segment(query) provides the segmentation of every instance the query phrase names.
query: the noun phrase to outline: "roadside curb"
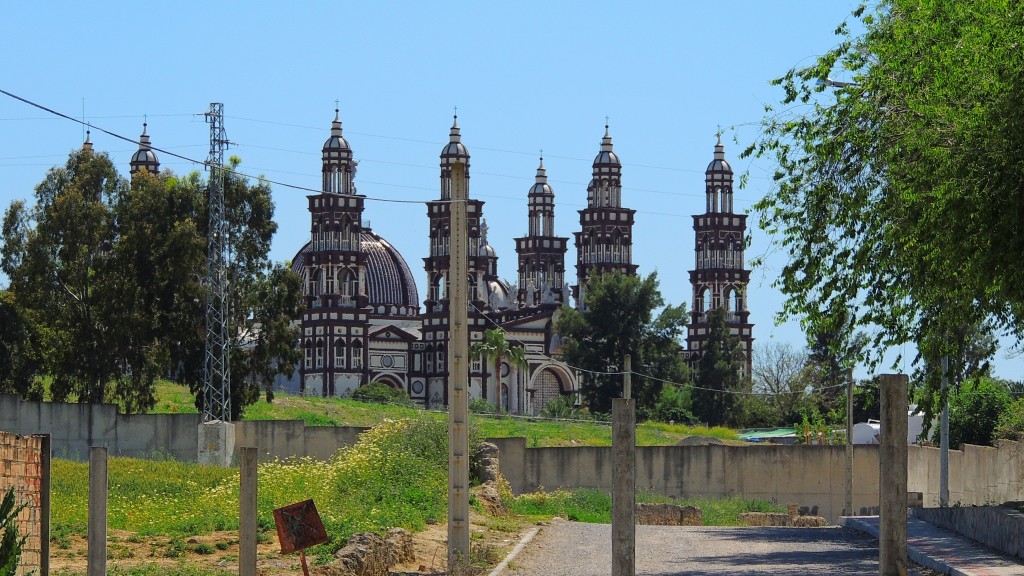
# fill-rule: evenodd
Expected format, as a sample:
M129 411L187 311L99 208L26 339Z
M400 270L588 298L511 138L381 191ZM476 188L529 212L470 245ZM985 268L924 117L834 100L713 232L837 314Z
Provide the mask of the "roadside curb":
M524 536L521 540L508 554L489 574L489 576L500 576L508 565L522 550L532 539L539 531L540 527L534 527L524 535Z
M908 544L908 558L918 564L941 573L954 576L973 576L972 574L964 572L956 568L941 560L932 557L920 550L914 545ZM870 535L877 539L879 538L879 530L878 526L864 521L856 517L841 517L841 525Z

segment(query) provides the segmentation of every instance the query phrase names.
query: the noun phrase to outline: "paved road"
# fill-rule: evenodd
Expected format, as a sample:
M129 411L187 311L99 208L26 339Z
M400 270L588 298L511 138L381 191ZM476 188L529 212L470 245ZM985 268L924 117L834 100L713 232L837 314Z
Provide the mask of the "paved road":
M878 544L870 537L846 528L749 528L637 526L636 574L648 576L720 575L727 576L772 575L878 575ZM556 521L541 530L504 572L504 576L608 576L611 572L611 525ZM913 564L908 574L919 576L936 574Z

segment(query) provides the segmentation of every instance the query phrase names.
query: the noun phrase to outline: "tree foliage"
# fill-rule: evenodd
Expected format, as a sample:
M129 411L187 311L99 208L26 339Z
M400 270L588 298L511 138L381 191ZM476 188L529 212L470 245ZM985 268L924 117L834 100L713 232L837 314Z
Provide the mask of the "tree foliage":
M949 446L954 449L964 444L990 446L997 437L997 430L1001 417L1014 402L1005 381L987 377L976 377L952 389L949 398ZM938 446L940 439L939 426L933 426L931 441Z
M853 37L845 23L836 30L842 41L808 67L791 70L774 82L784 90L781 109L769 109L763 122L763 137L744 153L776 160L775 188L756 204L761 227L773 235L789 259L777 283L787 298L781 315L804 318L807 327L822 326L829 317L849 312L849 327L871 327L873 345L864 349L861 358L875 365L888 347L914 341L924 356L935 358L955 351L956 342L947 335L980 319L1020 337L1024 332L1024 271L1017 262L1024 249L1024 235L1020 234L1024 173L1024 51L1024 4L1002 0L965 3L936 0L881 0L872 11L862 7L853 14L864 26L863 34ZM833 91L827 79L839 69L852 82Z
M688 370L682 355L680 339L685 332L687 315L684 306L666 306L659 290L656 272L644 278L615 272L591 278L588 284L584 312L564 306L559 314L555 329L566 339L562 352L562 359L572 366L585 369L581 379L581 392L591 412L610 413L612 399L622 396L622 376L608 372L622 372L624 355L631 354L634 374L632 378L632 397L636 399L641 415L653 407L660 394L663 381L682 382L688 378ZM660 313L655 317L654 312L660 308Z
M734 409L738 403L737 392L749 391L742 376L744 363L743 350L738 336L732 334L726 322L726 310L716 309L707 313L708 336L701 351L701 355L696 367L695 384L692 394L692 409L695 417L709 426L717 426L736 423L739 418L739 411Z
M206 262L206 185L195 172L180 179L171 174L136 173L130 182L119 176L108 156L85 149L72 152L65 166L52 169L36 189L34 206L16 200L3 215L2 269L11 283L0 304L0 315L13 320L0 331L0 386L26 395L39 393L36 375L51 375L53 399L118 403L128 412L145 411L154 404L154 379L167 375L198 389L203 369L204 290L202 284ZM275 227L269 187L263 182L252 185L232 174L224 191L233 246L230 274L232 355L235 384L232 389L234 417L279 372L287 372L295 365L297 332L291 325L302 299L299 278L284 265L271 266L266 257Z
M488 329L484 331L482 341L474 343L471 347L470 353L475 356L482 356L486 359L492 360L494 364L494 370L493 374L496 382L495 408L498 413L502 412L500 388L501 384L501 364L506 361L511 366L523 368L527 366L524 349L520 346L510 346L506 340L504 331L500 329Z

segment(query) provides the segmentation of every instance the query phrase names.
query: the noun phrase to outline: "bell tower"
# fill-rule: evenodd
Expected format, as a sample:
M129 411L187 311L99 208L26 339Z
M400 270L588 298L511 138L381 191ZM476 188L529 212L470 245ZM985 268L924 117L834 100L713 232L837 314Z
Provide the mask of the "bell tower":
M423 318L424 362L423 371L426 377L428 406L448 403L449 314L451 208L453 186L463 185L466 191L468 292L468 331L471 343L480 339L487 322L482 312L486 309L487 288L484 275L492 268L496 268L497 257L487 244L482 221L483 201L469 197L470 154L461 140L461 132L455 115L450 132L450 141L442 150L440 156L440 198L426 203L429 222L429 256L424 259L424 269L427 275L427 293ZM473 398L481 397L480 385L481 367L472 364L469 394ZM464 164L464 180L460 183L455 182L452 166L457 163Z
M524 237L516 238L516 251L518 255L518 292L515 296L520 307L532 307L559 308L567 302L568 296L565 292L564 265L564 255L567 250L568 238L554 236L554 193L547 181L546 170L541 157L534 184L528 192L528 234Z
M724 147L719 136L713 159L706 169L706 209L704 214L693 215L693 228L695 232L695 269L689 271L692 293L691 321L688 325L687 357L692 367L697 364L708 336L708 312L721 308L726 313L726 324L731 333L739 337L744 355L744 369L747 376L751 374L752 347L753 339L747 304L747 288L750 272L745 266L744 253L746 214L734 214L733 172L724 155Z
M322 192L307 197L311 221L311 238L303 264L302 278L306 307L302 321L302 344L304 356L301 369L302 389L305 394L332 396L347 394L365 382L369 322L365 284L366 256L361 249L362 217L365 197L357 193L354 181L357 165L350 147L343 135L337 108L330 135L322 147Z
M632 263L632 232L635 210L622 207L621 190L621 162L614 152L608 124L598 153L593 163L592 179L587 190L587 208L579 211L581 231L575 233L575 244L577 251L577 284L572 287L576 308L583 310L587 283L591 277L610 272L617 271L630 275L636 275L637 266Z

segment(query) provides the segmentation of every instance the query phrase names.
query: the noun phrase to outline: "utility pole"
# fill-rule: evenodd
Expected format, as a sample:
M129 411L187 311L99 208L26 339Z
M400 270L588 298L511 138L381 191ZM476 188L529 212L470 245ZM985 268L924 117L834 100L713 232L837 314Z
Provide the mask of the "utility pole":
M853 371L851 368L847 374L847 411L846 434L845 459L845 499L844 514L848 516L854 515L853 508L853 463L854 459L853 430L853 412L854 380Z
M448 547L448 566L468 561L470 549L469 523L468 414L469 352L467 327L468 319L468 302L467 189L466 164L464 160L453 160L450 165L451 188L452 192L450 209L451 219L450 233L449 276L450 295L449 302L449 428Z
M949 505L949 421L948 384L948 356L943 356L941 366L941 386L943 402L940 423L940 506L945 507Z
M230 371L229 367L227 254L229 249L225 214L223 189L224 185L223 162L224 150L228 143L223 123L223 103L211 103L209 112L205 114L206 120L210 125L210 151L207 163L210 173L208 187L208 221L205 326L205 361L203 377L203 421L230 421Z
M634 576L635 570L635 402L631 400L631 355L624 356L623 399L613 399L612 404L613 419L612 428L613 474L612 549L612 576Z

